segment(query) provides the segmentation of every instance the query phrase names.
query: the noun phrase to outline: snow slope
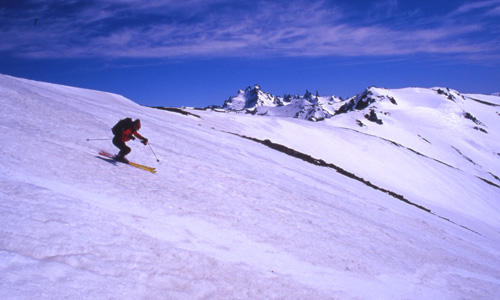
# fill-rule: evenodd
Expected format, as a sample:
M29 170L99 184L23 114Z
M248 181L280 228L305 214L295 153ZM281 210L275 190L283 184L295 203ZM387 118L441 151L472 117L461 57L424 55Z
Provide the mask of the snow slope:
M382 126L369 122L363 128L357 125L356 111L318 123L294 119L230 114L211 111L190 110L188 115L140 106L118 95L26 80L0 75L0 124L3 136L0 152L0 299L495 299L500 292L500 268L499 182L491 174L499 176L498 117L483 107L495 108L476 101L464 101L463 106L487 127L488 134L462 126L462 120L448 130L455 118L445 121L432 117L427 127L415 129L402 101ZM109 140L86 141L87 138L111 138L110 128L122 117L141 118L143 126L140 133L148 138L161 161L157 163L149 148L132 141L129 160L157 167L158 172L153 174L122 164L114 164L95 156L99 149L117 152ZM299 152L322 161L331 167L319 166L293 156ZM422 110L435 112L431 95L426 95ZM414 90L380 91L399 94L397 98L412 100L407 95ZM493 103L496 99L474 94L473 98ZM275 150L277 143L293 151L288 154ZM437 115L449 111L446 105L438 104ZM491 137L471 140L471 132Z

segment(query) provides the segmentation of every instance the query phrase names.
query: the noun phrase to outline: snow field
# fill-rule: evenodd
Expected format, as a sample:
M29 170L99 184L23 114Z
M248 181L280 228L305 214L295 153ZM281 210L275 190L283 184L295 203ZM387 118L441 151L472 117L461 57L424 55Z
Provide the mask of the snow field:
M496 206L492 202L499 194L494 188L470 176L377 138L332 124L194 111L202 119L139 106L118 95L41 83L0 76L0 123L4 136L0 154L2 165L0 173L0 298L5 299L300 299L494 299L498 293L500 257ZM142 119L141 134L148 138L161 161L157 163L149 148L137 142L128 142L134 151L128 157L132 161L156 167L159 173L153 174L121 164L113 164L95 157L99 149L116 152L110 141L86 142L87 138L112 138L110 129L120 118L129 117ZM431 206L458 224L451 223L323 167L319 167L226 132L232 132L262 139L266 138L338 165L386 188L393 189L414 201ZM477 205L465 206L471 191L465 187L456 194L463 194L452 207L446 195L462 186L465 181L482 193ZM412 167L424 173L416 188L404 177ZM444 197L437 199L419 191L427 188ZM470 227L482 235L477 234L458 225Z

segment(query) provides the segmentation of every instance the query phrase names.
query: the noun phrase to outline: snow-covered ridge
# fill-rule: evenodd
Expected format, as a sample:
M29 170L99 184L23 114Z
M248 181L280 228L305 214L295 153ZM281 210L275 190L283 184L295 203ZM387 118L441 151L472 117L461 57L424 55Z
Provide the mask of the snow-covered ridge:
M500 233L500 135L500 110L496 96L462 95L450 90L422 89L388 90L373 88L353 105L374 99L365 109L354 109L317 123L293 118L267 117L183 108L162 110L141 106L119 95L33 81L0 75L0 124L3 141L0 154L0 299L409 299L495 299L500 292ZM97 157L98 150L116 151L110 140L112 126L123 117L141 118L141 134L148 138L160 162L146 145L131 140L129 160L158 168L156 175ZM364 118L372 110L382 124ZM336 110L348 102L333 100ZM269 103L279 100L256 93Z
M365 91L346 100L336 96L324 96L314 95L308 91L303 95L294 95L276 96L266 92L262 91L259 85L255 85L254 88L249 87L245 90L241 90L234 96L225 101L221 108L231 112L236 112L271 116L290 117L315 121L319 121L331 118L340 114L352 111L367 110L366 119L382 124L382 121L378 118L374 109L378 103L385 102L389 102L396 106L400 102L406 102L411 101L411 98L421 98L420 96L426 94L429 96L434 93L442 97L426 97L437 103L445 99L453 102L467 101L470 97L459 92L448 88L434 88L430 89L414 88L401 89L407 97L401 99L397 99L397 90L392 91L387 89L372 87L366 89ZM492 104L499 104L500 100L494 99ZM434 105L431 102L426 104Z
M241 90L234 96L225 101L221 108L228 111L241 112L252 114L287 117L317 121L322 120L326 118L330 118L335 111L337 104L343 100L334 96L326 97L314 95L308 91L303 95L292 95L288 94L283 96L276 96L261 90L260 86L256 84L253 88L249 87L245 90Z

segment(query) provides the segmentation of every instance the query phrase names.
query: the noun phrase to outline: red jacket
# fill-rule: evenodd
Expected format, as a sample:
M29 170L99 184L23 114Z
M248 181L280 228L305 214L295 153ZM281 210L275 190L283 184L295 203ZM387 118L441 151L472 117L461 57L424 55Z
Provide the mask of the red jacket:
M133 135L138 138L142 140L143 138L143 136L138 133L139 132L132 130L134 129L129 128L129 129L124 130L122 134L121 139L124 142L126 142L131 140L131 136Z

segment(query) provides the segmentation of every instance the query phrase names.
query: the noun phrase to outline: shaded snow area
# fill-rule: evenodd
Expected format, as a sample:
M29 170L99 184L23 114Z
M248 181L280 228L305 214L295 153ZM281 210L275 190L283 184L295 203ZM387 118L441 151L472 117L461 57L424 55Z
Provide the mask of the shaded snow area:
M197 110L162 110L145 107L114 94L36 82L0 75L0 123L2 134L0 184L0 299L498 299L500 286L500 100L497 96L463 95L451 90L425 89L388 90L371 88L367 94L347 101L367 101L365 108L354 107L319 123L298 119ZM128 143L132 148L129 160L158 168L156 174L97 157L99 149L117 153L110 140L86 140L112 138L111 127L123 117L140 118L143 124L140 133L149 139L152 149L134 140ZM369 121L370 108L383 123Z

